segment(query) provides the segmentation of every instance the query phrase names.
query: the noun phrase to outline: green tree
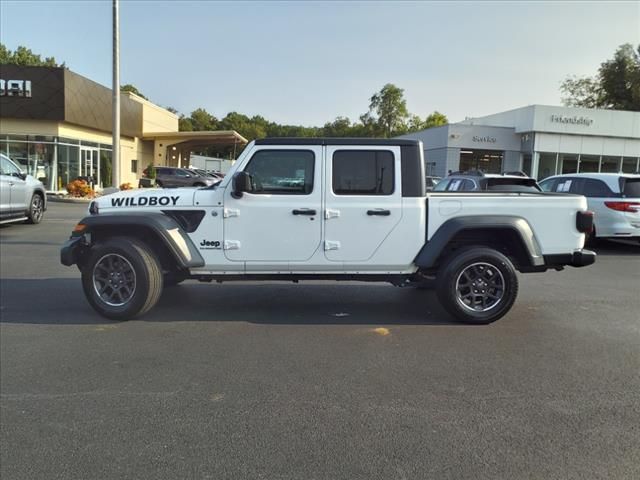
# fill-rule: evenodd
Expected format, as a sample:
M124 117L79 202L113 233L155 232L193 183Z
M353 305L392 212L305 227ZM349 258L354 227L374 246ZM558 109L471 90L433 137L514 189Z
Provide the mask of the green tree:
M447 116L437 111L435 111L428 115L423 124L423 129L427 129L430 128L444 125L448 124L448 120Z
M365 125L369 123L375 118L378 128L385 137L390 137L396 132L406 130L406 122L409 117L409 114L404 97L404 90L390 83L384 86L380 91L376 93L370 98L369 113L368 117L363 116L361 119ZM372 117L373 112L378 117Z
M198 108L192 112L189 118L192 126L192 131L209 131L218 129L218 119L214 116L202 108Z
M565 105L592 108L599 108L640 111L640 44L636 49L630 44L624 44L617 48L613 58L602 63L595 77L582 77L570 76L565 79L560 88L563 95L562 100Z
M41 55L36 54L26 47L22 46L18 46L14 52L8 49L4 44L0 43L0 64L7 64L25 66L35 66L58 67L66 67L65 63L59 64L56 61L54 57L48 57L42 58Z
M141 93L134 85L130 84L126 84L126 85L121 86L121 91L124 92L130 92L146 100L149 100L146 96Z

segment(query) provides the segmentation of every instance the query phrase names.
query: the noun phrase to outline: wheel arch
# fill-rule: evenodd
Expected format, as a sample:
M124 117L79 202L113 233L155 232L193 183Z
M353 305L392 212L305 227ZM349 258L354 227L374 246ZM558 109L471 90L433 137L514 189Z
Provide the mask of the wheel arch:
M164 271L183 271L191 268L204 266L204 260L190 238L175 220L161 213L149 213L139 214L131 213L129 214L117 214L93 215L84 218L78 223L84 225L80 235L89 234L91 244L98 242L107 238L120 237L132 237L149 246L158 257ZM81 250L75 257L77 262L81 263L83 255Z
M523 217L511 216L468 216L451 219L442 224L427 243L423 247L414 260L415 264L422 270L430 270L438 268L442 260L461 248L472 246L485 246L501 252L510 258L519 271L529 271L544 267L544 260L540 246L529 223Z

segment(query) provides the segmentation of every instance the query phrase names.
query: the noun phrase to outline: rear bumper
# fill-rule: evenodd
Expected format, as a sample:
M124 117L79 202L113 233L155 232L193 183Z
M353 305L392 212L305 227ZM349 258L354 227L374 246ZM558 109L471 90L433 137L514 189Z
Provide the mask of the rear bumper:
M581 249L569 254L544 255L545 267L550 268L558 268L566 266L581 267L587 266L596 262L596 253L589 250Z

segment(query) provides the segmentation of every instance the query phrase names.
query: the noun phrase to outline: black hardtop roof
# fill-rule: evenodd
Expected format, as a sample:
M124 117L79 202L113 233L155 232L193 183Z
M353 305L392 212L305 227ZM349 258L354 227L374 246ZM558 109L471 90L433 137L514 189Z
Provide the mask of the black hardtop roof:
M290 137L272 137L268 138L254 140L256 145L352 145L375 146L417 146L420 140L408 139L396 139L366 138L353 138L339 137L335 138L329 137L320 138Z

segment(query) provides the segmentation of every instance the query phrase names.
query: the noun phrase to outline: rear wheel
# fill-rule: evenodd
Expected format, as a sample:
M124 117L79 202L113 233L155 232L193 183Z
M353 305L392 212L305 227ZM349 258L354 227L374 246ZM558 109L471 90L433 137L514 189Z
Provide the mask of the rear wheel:
M92 307L101 315L114 320L127 320L144 314L158 302L163 286L163 277L159 262L155 256L145 244L131 238L115 237L94 246L82 268L82 282L85 295Z
M163 188L163 183L160 181L156 181L156 186L159 188Z
M41 222L43 218L44 214L44 199L42 195L38 193L34 193L31 200L27 214L27 218L26 222L32 224L37 224Z
M450 257L443 264L438 272L436 292L439 300L444 308L453 316L464 323L479 324L485 324L490 323L504 316L512 307L518 292L518 281L515 269L509 259L501 253L489 248L481 247L471 247L462 250Z

